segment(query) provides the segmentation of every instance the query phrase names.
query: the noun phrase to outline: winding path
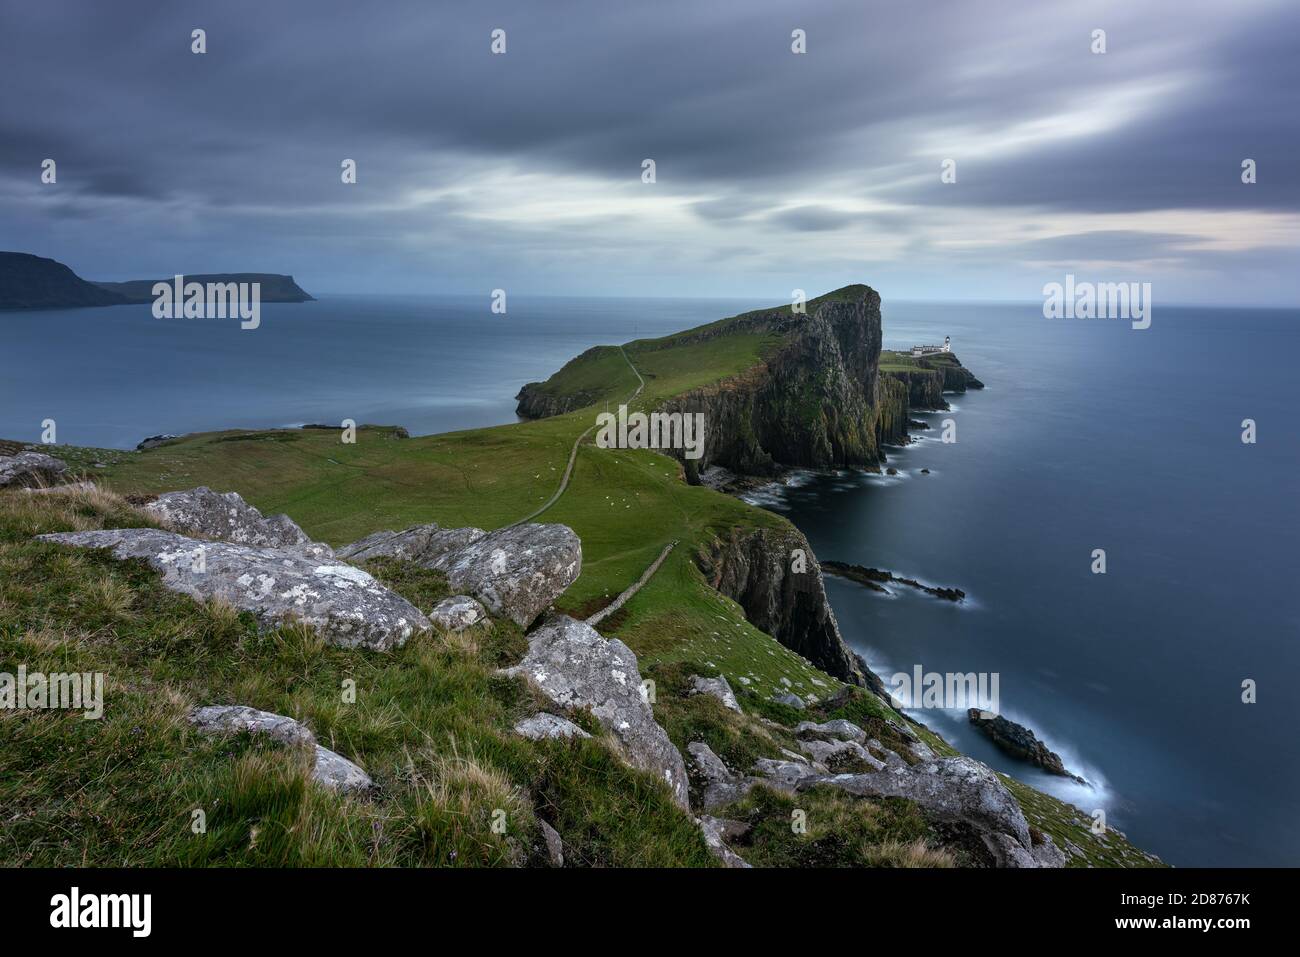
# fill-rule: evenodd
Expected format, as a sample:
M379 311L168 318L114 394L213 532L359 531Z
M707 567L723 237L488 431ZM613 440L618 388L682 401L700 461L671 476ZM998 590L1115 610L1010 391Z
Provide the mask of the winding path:
M571 477L576 463L576 458L580 444L596 427L594 423L575 440L559 486L552 496L540 507L528 515L504 527L514 527L529 522L543 513L555 504L567 489ZM638 378L639 385L623 404L629 403L639 396L645 386L644 380L639 372L631 362L621 344L619 349L629 367Z

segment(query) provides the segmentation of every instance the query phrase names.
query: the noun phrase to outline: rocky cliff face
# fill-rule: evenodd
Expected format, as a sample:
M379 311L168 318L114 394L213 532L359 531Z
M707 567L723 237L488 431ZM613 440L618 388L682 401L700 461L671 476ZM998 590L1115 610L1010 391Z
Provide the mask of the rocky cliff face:
M704 339L739 331L781 334L781 343L766 361L742 374L679 396L663 404L666 412L703 412L706 416L706 443L700 469L716 464L746 474L771 474L778 465L819 468L876 466L881 460L876 424L880 404L878 364L881 346L880 298L867 286L856 286L809 304L808 315L792 315L788 307L746 315L727 323L705 328L690 339Z
M853 684L864 685L867 679L856 658L844 642L825 593L820 567L805 537L793 525L783 529L735 528L697 555L697 563L711 586L743 606L747 620L834 677ZM802 552L802 561L796 562L796 552Z

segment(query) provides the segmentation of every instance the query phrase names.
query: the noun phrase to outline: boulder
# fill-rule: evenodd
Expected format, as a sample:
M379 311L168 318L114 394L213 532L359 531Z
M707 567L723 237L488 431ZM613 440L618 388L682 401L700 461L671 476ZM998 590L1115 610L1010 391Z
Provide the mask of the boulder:
M78 493L87 493L96 491L97 487L93 481L79 481L60 485L24 487L23 492L30 494L55 494Z
M752 868L750 864L724 844L724 837L743 827L741 823L702 815L699 819L700 829L709 850L726 868Z
M378 532L338 550L338 556L357 563L378 557L394 557L444 572L454 590L467 592L483 603L492 614L509 617L522 627L528 627L579 575L581 568L581 542L569 527L556 524L522 524L487 533L477 528L444 529L433 523L395 532Z
M997 777L988 767L968 757L958 756L911 766L892 767L882 771L806 779L799 782L801 788L824 783L861 796L900 797L912 800L923 809L941 819L968 822L987 832L1010 834L1025 850L1031 847L1029 828L1019 804Z
M514 727L515 733L532 740L575 738L590 738L591 735L573 722L561 717L547 713L540 713L519 721Z
M791 692L785 692L772 697L776 703L782 704L797 710L804 710L806 705L803 699Z
M493 614L509 617L522 627L528 627L578 576L581 570L581 544L577 535L566 526L557 524L525 524L502 529L479 538L432 565L445 572L453 590L469 592L482 601Z
M550 864L554 867L562 868L564 864L563 841L556 830L543 820L538 819L538 823L544 839Z
M821 724L811 721L800 722L795 729L796 736L802 737L815 735L862 743L867 740L866 732L856 725L844 719L834 719Z
M730 771L722 760L703 742L691 742L687 747L689 758L689 768L696 783L703 808L707 810L733 803L746 795L757 779L745 778Z
M621 746L629 763L658 777L667 784L678 806L689 810L688 784L682 756L657 722L642 690L636 655L620 640L606 638L584 623L566 616L555 616L529 635L529 650L521 662L504 673L525 677L536 685L551 701L563 708L589 708L602 726L612 733Z
M473 527L445 529L434 523L410 527L403 531L379 531L337 550L337 556L360 564L374 558L388 557L409 561L428 567L439 567L439 563L450 554L483 537L487 532Z
M357 792L367 790L374 784L369 777L359 766L317 743L315 736L308 728L292 718L243 706L208 706L194 709L189 715L189 721L205 734L231 734L245 732L255 735L264 735L286 746L314 749L312 779L328 789L343 792Z
M434 626L443 632L458 632L487 619L487 612L481 604L470 596L460 595L445 599L433 607L428 616Z
M692 694L704 694L717 698L726 709L739 713L743 712L733 691L725 677L706 678L701 676L692 676Z
M157 529L131 528L41 535L42 540L79 547L112 549L117 559L142 558L163 575L164 586L199 600L223 600L240 610L253 612L262 627L273 628L287 619L298 619L315 628L331 645L386 650L402 645L413 633L427 629L431 623L419 610L357 567L329 558L316 558L300 550L263 548L199 540Z
M814 760L828 767L843 771L846 766L863 765L873 770L880 770L886 767L886 763L875 757L865 748L855 741L837 740L833 741L815 740L800 741L800 747Z
M141 509L159 520L164 526L180 534L208 538L223 542L265 548L296 548L308 550L318 556L330 557L333 553L326 545L314 543L287 515L279 514L267 518L256 508L247 504L237 492L219 493L201 485L193 489L164 493Z
M31 487L56 484L69 467L64 461L44 453L26 451L10 456L0 456L0 487Z
M795 793L806 782L815 782L826 778L825 769L814 767L806 761L782 760L766 758L759 758L754 765L754 769L770 787L790 793Z

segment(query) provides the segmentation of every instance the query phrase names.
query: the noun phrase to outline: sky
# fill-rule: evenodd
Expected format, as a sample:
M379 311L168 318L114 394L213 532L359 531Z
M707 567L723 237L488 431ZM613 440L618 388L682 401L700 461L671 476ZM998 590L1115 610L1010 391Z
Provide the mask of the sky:
M1081 280L1151 282L1154 302L1293 306L1300 291L1300 5L1291 0L1056 2L1045 0L892 0L888 3L755 0L530 0L526 2L181 0L0 0L0 247L56 258L87 279L116 280L221 271L290 272L311 293L476 293L773 298L867 282L888 299L1035 299L1069 272ZM192 30L205 30L207 53L192 53ZM41 182L43 160L56 160L56 183ZM1243 160L1256 161L1256 183L1242 183ZM345 159L356 161L356 183L341 182ZM492 53L492 31L505 30L505 53ZM806 36L806 53L792 52L794 30ZM643 160L654 160L655 182L643 182ZM1105 30L1105 53L1095 53L1095 30Z

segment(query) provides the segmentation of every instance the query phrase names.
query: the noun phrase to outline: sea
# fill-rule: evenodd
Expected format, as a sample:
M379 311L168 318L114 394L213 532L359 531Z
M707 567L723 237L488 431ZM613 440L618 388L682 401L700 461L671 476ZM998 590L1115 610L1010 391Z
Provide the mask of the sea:
M947 397L951 410L913 415L933 426L887 456L897 474L796 472L749 497L799 526L820 558L865 565L967 592L956 605L901 585L884 595L831 576L826 587L845 638L883 677L914 672L997 675L1001 714L1032 729L1086 784L1048 774L1000 752L956 707L911 711L969 755L1076 805L1083 820L1105 819L1139 846L1178 866L1294 866L1300 863L1300 769L1292 724L1300 704L1300 606L1293 592L1300 538L1295 501L1300 462L1300 417L1293 408L1300 310L1156 306L1145 331L1118 320L1045 320L1040 303L893 303L884 299L884 346L898 350L951 337L953 352L988 388ZM353 421L403 425L416 435L514 422L515 393L590 346L662 335L771 303L750 300L514 297L505 315L492 314L488 297L326 296L307 304L263 304L260 328L244 331L235 320L155 320L148 305L0 314L0 437L37 442L52 420L58 443L128 449L153 434Z

